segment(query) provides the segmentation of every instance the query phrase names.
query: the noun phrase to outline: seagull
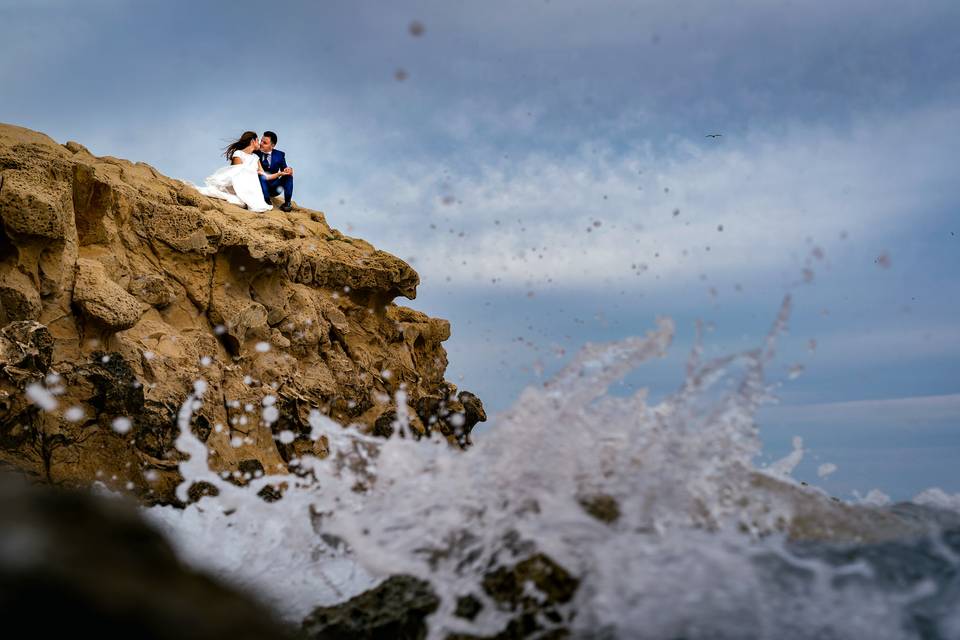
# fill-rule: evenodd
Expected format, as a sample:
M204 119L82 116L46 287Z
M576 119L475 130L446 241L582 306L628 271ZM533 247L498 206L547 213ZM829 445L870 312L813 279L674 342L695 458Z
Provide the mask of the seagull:
M722 134L717 134L708 134L704 137L711 138L715 138L722 137Z

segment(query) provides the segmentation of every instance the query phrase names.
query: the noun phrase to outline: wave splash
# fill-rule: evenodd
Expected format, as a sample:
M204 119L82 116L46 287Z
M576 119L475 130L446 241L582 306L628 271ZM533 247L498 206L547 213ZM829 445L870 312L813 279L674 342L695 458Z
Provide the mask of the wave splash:
M315 411L311 416L312 438L327 437L330 457L299 459L296 474L263 476L240 489L208 469L205 446L190 433L191 413L201 406L206 385L201 380L181 410L178 448L191 456L182 465L181 500L194 482L209 482L220 491L180 510L164 507L144 510L170 534L184 558L262 596L291 620L300 620L316 606L343 601L391 575L410 574L430 581L442 602L429 621L431 639L455 633L495 635L518 613L489 591L490 574L544 556L574 577L575 594L536 617L541 629L561 629L582 638L959 638L960 630L960 518L949 512L913 504L910 512L840 504L815 489L804 488L753 466L761 445L754 417L758 406L773 399L763 373L790 315L787 297L762 347L705 362L699 345L692 350L683 387L665 400L651 405L644 390L627 397L612 395L609 388L643 363L665 354L673 336L673 322L663 318L647 336L586 347L544 387L528 388L492 430L464 454L438 438L416 440L402 412L397 417L396 436L384 441L341 426ZM524 601L547 602L551 596L529 580L522 585ZM264 486L285 485L284 499L269 504L255 495ZM473 603L474 615L463 616L464 598Z

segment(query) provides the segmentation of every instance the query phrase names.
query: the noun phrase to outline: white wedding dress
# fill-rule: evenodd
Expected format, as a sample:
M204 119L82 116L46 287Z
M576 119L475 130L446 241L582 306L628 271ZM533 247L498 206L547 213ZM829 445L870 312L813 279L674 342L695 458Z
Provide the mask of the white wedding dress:
M204 187L198 187L198 191L204 195L222 199L255 212L263 212L273 209L272 205L265 202L258 174L258 156L238 150L233 153L233 158L241 158L242 162L238 164L232 164L221 168L206 178Z

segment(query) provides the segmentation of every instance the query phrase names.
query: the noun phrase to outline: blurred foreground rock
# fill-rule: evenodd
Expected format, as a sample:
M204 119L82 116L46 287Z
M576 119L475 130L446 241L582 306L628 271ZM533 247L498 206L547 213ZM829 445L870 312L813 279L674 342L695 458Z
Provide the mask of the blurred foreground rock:
M439 607L439 599L427 582L410 576L392 576L376 587L338 605L317 608L303 621L302 630L307 638L318 640L421 640L427 637L426 617Z
M485 575L481 585L484 593L508 619L504 629L492 636L479 636L464 634L447 635L447 640L523 640L527 639L558 640L570 636L566 627L570 613L562 608L573 599L580 581L546 555L538 553L515 564L496 568ZM303 621L302 630L308 638L315 640L422 640L428 636L425 618L439 608L440 601L429 582L414 577L401 575L391 577L376 587L338 605L317 608ZM457 598L456 616L472 621L484 607L477 597L468 594Z
M4 627L11 634L21 633L25 637L184 640L245 639L280 639L296 637L275 619L272 613L254 600L182 565L161 535L145 524L132 505L117 499L98 498L85 492L32 486L14 475L0 472L0 602Z

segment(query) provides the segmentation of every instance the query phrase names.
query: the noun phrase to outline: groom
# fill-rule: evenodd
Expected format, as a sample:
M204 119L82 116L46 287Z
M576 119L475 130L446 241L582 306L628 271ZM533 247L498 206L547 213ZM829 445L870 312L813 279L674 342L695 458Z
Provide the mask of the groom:
M284 152L276 149L277 135L271 131L264 131L260 141L260 149L255 152L259 157L264 170L266 174L281 174L275 178L268 181L264 175L259 176L264 198L267 203L271 204L271 196L278 195L280 188L284 192L284 202L280 209L285 212L290 212L292 208L291 203L293 188L293 169L287 166Z

